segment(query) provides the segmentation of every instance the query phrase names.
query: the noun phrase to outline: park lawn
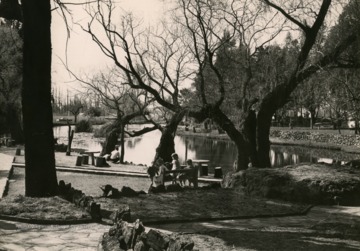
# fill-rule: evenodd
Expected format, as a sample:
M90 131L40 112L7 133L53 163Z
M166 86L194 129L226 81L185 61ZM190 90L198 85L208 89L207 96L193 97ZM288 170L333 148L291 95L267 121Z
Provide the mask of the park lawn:
M113 211L125 205L129 205L133 219L139 218L145 222L168 221L181 221L186 220L190 221L202 219L202 220L211 219L250 217L269 215L288 214L300 213L307 208L308 204L298 204L267 199L263 199L252 196L246 196L240 189L209 189L189 190L179 193L147 194L129 198L123 197L118 199L102 198L102 191L99 187L109 184L120 190L123 186L127 186L137 191L147 191L150 184L150 179L142 177L117 176L67 172L57 172L58 180L63 180L67 183L71 183L74 188L81 190L87 195L93 196L97 202L101 204L101 208L109 211ZM327 170L327 167L320 167L316 166L312 171L310 167L305 170L294 168L285 168L280 170L287 170L293 175L302 179L320 178L317 176L321 174L321 180L326 180L326 177L332 180L342 178L344 174L337 169ZM24 183L25 175L24 168L15 168L10 181L8 196L14 197L25 194ZM354 178L357 176L350 173L350 177Z
M73 204L59 197L39 198L26 197L22 195L18 195L16 196L8 196L0 200L0 215L11 216L15 216L21 218L37 220L61 221L84 220L91 220L91 215L81 208L77 207Z
M114 210L126 204L130 206L131 214L133 219L140 218L144 223L154 221L178 221L222 217L248 217L282 213L296 213L305 209L307 205L295 204L270 200L251 198L244 195L239 191L231 189L214 189L186 191L182 193L175 193L140 195L139 197L114 199L100 198L100 191L96 185L101 184L112 184L119 189L121 184L131 185L140 182L137 186L149 186L148 179L140 178L83 174L66 172L58 172L58 179L66 178L67 183L70 179L73 187L88 187L88 191L92 194L103 209ZM334 229L334 226L338 228L338 224L332 226L326 223L332 220L328 218L326 222L320 222L312 228L301 226L292 226L290 222L288 227L275 227L270 226L259 228L255 228L247 226L231 228L231 221L225 221L219 224L224 224L224 228L215 229L210 227L212 223L208 221L196 224L210 225L209 231L198 233L188 233L193 240L199 250L327 250L352 250L358 246L360 242L359 228L348 225L342 229ZM26 208L33 203L35 208L22 216L31 218L40 217L47 217L51 215L59 219L65 215L75 216L75 212L80 208L71 208L72 204L55 197L48 201L40 199L31 199L38 203L28 202L24 203L27 198L17 194L24 189L24 168L15 168L9 187L9 196L0 201L0 209L5 205L10 208L11 203L20 208ZM67 212L55 214L61 207ZM267 220L260 218L255 218L254 221ZM42 212L36 216L37 210ZM350 226L354 230L349 233ZM43 204L50 205L47 209ZM10 210L15 213L21 211ZM151 225L156 228L156 223ZM65 203L70 207L64 207ZM6 199L10 202L5 204ZM81 212L78 217L82 217ZM162 228L161 224L157 227Z
M146 223L148 222L167 221L174 222L207 220L216 219L239 218L291 214L298 214L307 209L308 205L304 204L294 204L283 202L266 200L258 198L253 198L246 196L241 192L231 189L213 189L186 190L182 192L177 192L141 195L137 197L123 197L118 199L96 198L96 201L101 204L101 208L111 211L113 211L126 205L129 205L133 219L140 219Z
M248 217L281 214L290 214L302 212L308 206L305 204L294 204L283 202L277 202L249 197L238 191L231 189L210 189L188 190L178 193L147 194L136 197L124 197L117 199L104 198L100 197L103 191L98 187L109 184L120 190L124 186L128 186L137 191L143 190L147 192L150 182L148 178L121 176L99 175L81 173L63 172L57 172L58 180L63 180L67 183L71 183L74 188L81 190L87 195L93 196L96 202L101 204L101 208L109 211L113 211L125 205L129 205L133 219L139 218L145 222L163 221L166 220L175 221L205 219L215 218ZM25 190L24 173L24 168L14 168L9 187L8 196L13 197L24 194Z

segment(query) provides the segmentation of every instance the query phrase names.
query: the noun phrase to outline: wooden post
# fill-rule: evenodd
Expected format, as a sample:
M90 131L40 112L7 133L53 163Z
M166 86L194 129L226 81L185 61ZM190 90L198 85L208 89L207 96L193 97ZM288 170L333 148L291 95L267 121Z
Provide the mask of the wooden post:
M70 156L71 154L71 146L74 135L74 130L71 130L71 126L68 120L67 119L68 129L68 144L66 154L66 156Z
M88 165L89 161L88 162L89 158L89 155L85 154L83 154L82 157L82 164Z
M194 185L194 188L198 188L198 168L196 165L194 168L194 174L193 172L194 176L194 183L193 181Z
M21 148L18 147L16 150L16 151L15 155L18 156L22 155L21 154Z
M81 155L79 155L78 157L77 155L76 166L81 166L82 162L82 158L83 159Z
M222 178L223 177L222 168L220 167L215 167L214 170L214 178Z

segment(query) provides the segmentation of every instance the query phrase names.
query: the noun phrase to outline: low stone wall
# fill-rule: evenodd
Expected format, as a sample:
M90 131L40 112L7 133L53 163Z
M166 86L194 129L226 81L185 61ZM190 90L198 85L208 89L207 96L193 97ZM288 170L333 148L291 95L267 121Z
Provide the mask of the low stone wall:
M325 133L314 131L308 131L286 130L270 130L270 138L276 138L284 140L293 141L309 141L317 143L326 143L336 145L351 146L355 146L360 147L360 135L355 135L335 134Z
M97 221L101 221L102 218L101 213L100 204L97 204L94 200L92 196L87 196L80 190L74 189L71 185L71 183L66 184L63 180L59 180L59 196L73 203L78 206L83 207L91 216L93 220Z
M174 251L193 250L194 242L187 235L177 234L168 235L152 229L147 232L145 231L145 227L139 219L132 223L131 212L128 205L122 207L113 212L104 210L102 212L99 204L94 201L93 197L87 196L80 190L74 189L71 185L71 183L66 184L62 179L59 183L59 196L73 203L78 206L85 208L87 212L89 212L93 220L97 221L101 221L103 216L107 216L112 222L113 226L102 237L99 244L98 250L109 251L123 250L146 251L155 251L159 250L170 251ZM102 189L104 193L103 196L111 198L114 197L131 196L136 196L144 192L143 191L137 192L128 187L123 187L121 191L109 185L105 185Z

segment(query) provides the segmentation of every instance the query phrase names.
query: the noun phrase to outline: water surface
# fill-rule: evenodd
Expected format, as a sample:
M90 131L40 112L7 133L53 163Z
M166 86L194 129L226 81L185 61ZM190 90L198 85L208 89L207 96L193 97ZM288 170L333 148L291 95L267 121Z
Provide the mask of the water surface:
M213 167L221 166L224 171L230 171L236 158L236 147L230 140L224 140L212 139L201 137L175 136L175 148L182 164L187 159L205 159L210 160L209 172L213 172ZM341 163L354 159L360 159L360 155L347 153L341 151L295 146L272 145L270 152L271 163L273 167L280 167L295 164L309 162L314 163L321 162L332 163L336 162ZM159 143L160 135L160 131L154 131L138 137L125 139L125 160L132 163L150 165L155 155L155 150ZM105 140L102 138L94 138L92 133L75 133L72 146L75 148L81 148L95 150L101 150L101 143ZM54 127L54 133L55 137L59 138L58 142L67 144L67 126L62 126L58 127Z

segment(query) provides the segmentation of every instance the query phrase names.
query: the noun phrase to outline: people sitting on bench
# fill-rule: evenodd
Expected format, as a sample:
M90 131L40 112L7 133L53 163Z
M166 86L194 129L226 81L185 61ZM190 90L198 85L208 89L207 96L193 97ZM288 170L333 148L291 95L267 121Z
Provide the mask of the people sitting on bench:
M164 162L162 158L158 158L156 162L148 170L149 175L152 181L150 188L153 192L158 192L165 191L164 180L165 179L166 179L165 175L165 171L169 171L168 170L164 164Z
M186 179L188 182L190 187L192 182L193 186L194 186L194 176L193 172L188 172L186 173L181 173L178 175L178 179L181 186L185 186L186 184ZM193 163L191 159L189 159L186 161L187 165L182 169L185 170L195 170Z

